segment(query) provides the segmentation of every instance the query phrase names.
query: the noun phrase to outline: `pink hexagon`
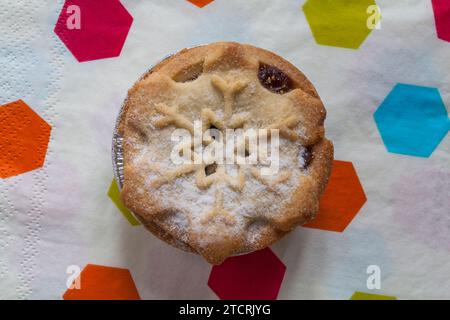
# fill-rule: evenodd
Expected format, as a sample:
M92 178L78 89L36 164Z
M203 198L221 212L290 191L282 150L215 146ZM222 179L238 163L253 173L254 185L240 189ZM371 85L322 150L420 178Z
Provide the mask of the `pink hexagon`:
M119 0L66 0L63 7L55 27L54 31L79 62L94 60L119 56L133 20L133 18L124 7Z
M248 254L229 258L225 262L218 266L213 267L208 281L208 285L218 296L221 300L248 300L252 299L271 300L276 299L285 273L286 267L278 257L268 248Z
M434 11L435 21L438 38L450 42L450 0L432 0L433 9Z

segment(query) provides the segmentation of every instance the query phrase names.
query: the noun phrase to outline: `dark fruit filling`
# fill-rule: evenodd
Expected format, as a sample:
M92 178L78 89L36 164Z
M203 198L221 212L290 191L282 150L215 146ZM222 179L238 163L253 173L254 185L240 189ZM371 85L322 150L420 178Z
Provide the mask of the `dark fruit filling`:
M302 169L307 169L313 159L312 147L308 146L302 152L303 164Z
M285 93L293 89L292 81L286 74L276 67L263 64L260 64L258 75L261 84L267 89L271 91L276 93L281 94Z
M208 165L205 167L205 172L206 176L208 176L216 172L217 168L217 164L215 163Z

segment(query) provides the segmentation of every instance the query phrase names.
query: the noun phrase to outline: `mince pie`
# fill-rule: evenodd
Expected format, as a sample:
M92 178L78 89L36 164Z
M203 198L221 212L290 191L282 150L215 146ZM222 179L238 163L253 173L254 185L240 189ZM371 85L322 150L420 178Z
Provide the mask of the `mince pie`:
M318 210L319 199L327 183L333 158L333 145L324 135L325 109L315 89L302 72L278 55L262 49L237 43L223 42L183 50L159 63L130 89L124 108L119 130L123 138L124 171L121 195L124 203L153 234L176 247L200 254L210 263L219 264L229 256L265 248L296 227L314 218ZM188 163L174 163L172 157L175 144L173 137L174 130L179 129L193 136L197 120L201 122L201 133L214 130L224 134L230 130L265 129L277 131L278 143L278 170L272 174L262 173L267 163L211 163L202 159ZM203 146L217 142L215 137L200 138ZM192 160L199 155L193 149L188 157ZM245 145L243 158L249 157L249 151ZM274 137L269 134L267 138L269 145Z

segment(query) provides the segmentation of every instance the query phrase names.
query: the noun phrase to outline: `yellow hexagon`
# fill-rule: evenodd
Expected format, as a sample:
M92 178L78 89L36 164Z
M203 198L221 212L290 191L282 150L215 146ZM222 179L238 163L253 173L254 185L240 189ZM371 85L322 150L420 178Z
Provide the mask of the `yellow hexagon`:
M308 0L303 6L304 13L312 31L314 38L318 44L345 48L358 49L359 47L374 28L378 27L381 17L380 9L374 0Z
M351 295L350 300L397 300L397 297L393 296L391 296L376 294L361 292L357 292L354 292L352 296Z
M126 208L122 202L120 196L120 192L116 181L113 177L110 187L108 191L108 195L113 202L127 220L131 225L136 226L140 225L140 223L134 216L129 209Z

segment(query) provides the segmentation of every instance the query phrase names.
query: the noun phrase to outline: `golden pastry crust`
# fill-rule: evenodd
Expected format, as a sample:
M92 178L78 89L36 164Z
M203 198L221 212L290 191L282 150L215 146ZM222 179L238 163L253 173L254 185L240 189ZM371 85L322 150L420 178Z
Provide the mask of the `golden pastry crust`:
M248 45L226 42L222 42L183 50L158 64L129 90L119 131L123 137L124 171L124 183L121 195L124 203L150 231L163 240L177 247L200 254L210 263L219 264L228 256L264 248L276 241L295 227L314 218L318 210L319 198L327 183L333 158L333 146L324 136L325 109L315 89L305 76L294 66L274 53ZM260 165L219 165L213 174L205 175L205 164L175 165L170 161L170 153L175 143L171 141L171 133L178 127L192 132L194 120L203 120L205 131L211 125L219 129L230 128L279 129L280 141L280 169L273 177L260 176ZM262 66L274 67L289 78L289 89L278 92L271 91L257 78Z

